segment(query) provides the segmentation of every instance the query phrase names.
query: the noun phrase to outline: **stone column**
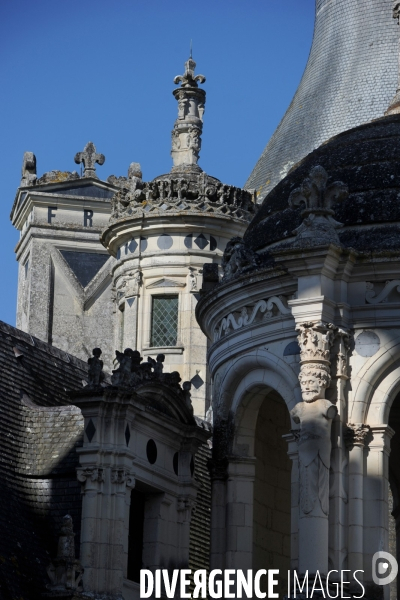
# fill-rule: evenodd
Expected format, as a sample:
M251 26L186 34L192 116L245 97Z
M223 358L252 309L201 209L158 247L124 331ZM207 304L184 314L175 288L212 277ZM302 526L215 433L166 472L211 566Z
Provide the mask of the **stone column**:
M298 504L299 494L299 474L298 451L298 446L297 442L299 435L299 430L295 430L290 433L282 436L288 444L288 457L292 460L291 481L291 550L290 554L291 558L291 569L298 571L299 553L298 541L299 515L299 508Z
M226 499L227 477L227 470L225 464L221 465L216 460L211 460L209 464L209 469L211 481L211 529L210 544L211 548L210 557L210 569L225 569L226 549Z
M348 497L344 487L344 470L346 463L346 453L343 426L346 422L347 408L344 390L348 379L348 366L349 332L339 329L336 333L331 358L332 383L328 391L330 400L336 403L338 414L332 423L332 431L331 474L334 484L331 490L329 508L329 559L334 568L339 570L346 556L347 524L347 507ZM337 579L340 580L340 572ZM331 576L332 581L335 578Z
M337 413L337 407L325 398L325 391L330 383L330 352L336 327L320 322L315 323L307 322L298 326L301 354L299 382L301 386L303 402L298 403L291 412L294 422L301 424L298 438L300 499L299 508L299 571L304 574L307 569L311 575L319 571L321 575L328 573L328 547L329 477L331 446L331 424Z
M240 457L231 457L229 461L226 500L227 505L226 524L226 533L227 537L226 548L226 568L247 570L252 568L253 540L253 508L255 469L256 458Z
M370 426L371 440L368 445L368 452L366 462L366 471L364 477L364 500L363 504L364 512L364 579L367 584L372 581L371 567L373 554L380 550L388 551L388 493L389 483L388 479L390 446L390 441L394 434L394 430L387 425ZM389 593L389 589L387 585L384 591L385 597Z
M122 557L124 553L124 535L126 508L126 496L134 485L134 477L123 467L104 465L100 466L85 466L77 469L77 476L82 485L81 563L84 570L83 577L83 589L95 594L107 594L111 597L118 597L122 592L123 587L124 567Z
M364 453L365 445L370 429L369 425L359 424L353 424L349 423L345 432L345 438L346 444L349 449L349 461L348 465L349 477L348 506L348 568L352 571L363 570L363 555L364 549L363 545L364 511L363 507L364 499ZM362 578L363 573L360 573L358 578Z

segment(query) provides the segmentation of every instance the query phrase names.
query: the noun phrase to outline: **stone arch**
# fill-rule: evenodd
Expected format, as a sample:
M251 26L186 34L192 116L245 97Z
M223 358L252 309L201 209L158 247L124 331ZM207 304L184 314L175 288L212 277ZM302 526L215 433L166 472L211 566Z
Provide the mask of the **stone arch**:
M257 351L232 361L222 379L216 409L221 420L230 418L233 425L233 436L229 458L227 496L227 504L230 508L227 517L227 565L240 564L245 568L265 568L265 558L269 557L269 568L279 568L284 570L290 566L291 516L290 512L291 462L288 456L287 442L281 437L291 429L290 411L301 397L298 379L292 368L279 358L265 351ZM285 474L278 479L279 461L285 462ZM238 540L236 548L231 548L230 539ZM246 515L245 522L240 519ZM282 503L281 496L287 501Z
M354 395L348 422L361 423L367 423L371 425L387 424L391 405L400 389L400 375L399 371L400 361L400 338L398 337L386 343L374 356L366 362L353 381Z
M289 365L278 357L266 351L260 350L248 354L233 361L224 376L220 388L218 412L225 415L232 414L234 419L235 433L232 452L244 456L251 456L254 449L254 441L249 433L254 431L259 409L267 394L272 390L278 393L284 400L289 412L301 398L301 392L297 376Z

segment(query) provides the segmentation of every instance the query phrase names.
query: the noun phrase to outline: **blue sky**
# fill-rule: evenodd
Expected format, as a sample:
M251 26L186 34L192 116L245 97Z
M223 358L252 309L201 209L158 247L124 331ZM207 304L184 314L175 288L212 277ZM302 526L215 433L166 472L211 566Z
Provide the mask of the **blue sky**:
M77 170L73 157L90 139L106 157L105 165L96 169L100 178L105 179L111 174L126 175L130 161L141 162L145 181L171 169L170 134L178 110L172 94L174 76L182 73L192 38L196 72L205 74L207 98L200 164L205 171L227 183L242 186L288 106L301 78L311 45L314 16L314 0L203 0L199 2L176 0L87 0L83 3L72 0L14 0L0 4L0 122L1 126L0 167L2 190L0 209L2 240L0 319L14 325L17 287L17 267L14 250L19 235L10 224L9 215L20 177L23 153L28 150L36 153L39 176L48 170Z

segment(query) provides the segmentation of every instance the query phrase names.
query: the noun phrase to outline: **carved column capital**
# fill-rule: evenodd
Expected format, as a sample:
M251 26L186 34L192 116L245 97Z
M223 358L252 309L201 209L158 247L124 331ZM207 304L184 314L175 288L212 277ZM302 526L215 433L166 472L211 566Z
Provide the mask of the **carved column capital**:
M134 488L136 481L134 475L128 470L123 467L116 467L111 470L111 484L115 484L129 488Z
M95 467L78 467L77 470L77 478L80 483L85 484L90 482L93 483L100 483L104 481L103 472L103 468Z
M344 433L344 440L347 448L355 446L364 447L369 439L370 433L370 426L360 423L348 423L345 428Z

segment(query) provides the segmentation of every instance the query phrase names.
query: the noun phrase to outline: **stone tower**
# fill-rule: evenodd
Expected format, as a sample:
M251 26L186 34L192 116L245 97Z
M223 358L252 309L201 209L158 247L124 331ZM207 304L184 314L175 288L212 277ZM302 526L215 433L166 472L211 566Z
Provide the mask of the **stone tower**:
M120 191L113 197L109 226L102 232L101 241L116 261L113 270L113 280L116 292L115 348L129 348L138 349L143 357L159 355L159 360L164 361L164 372L178 372L182 379L191 382L193 407L196 415L204 416L209 402L209 379L206 364L207 341L196 321L194 313L198 298L204 263L214 263L217 269L229 238L243 234L255 210L254 199L250 192L224 184L204 172L198 165L206 92L197 85L206 81L202 75L194 75L196 63L190 58L185 64L185 75L176 77L174 82L182 84L173 93L178 102L178 115L172 131L172 150L173 166L170 173L156 177L153 181L144 183L139 164L132 164L127 178L115 178L114 184L120 186Z
M297 91L284 117L267 145L246 183L245 188L256 188L259 200L263 199L278 182L283 179L292 167L312 151L333 136L383 115L388 107L395 93L397 84L398 28L392 16L392 0L316 0L316 13L313 43L305 71Z
M110 211L110 202L117 188L108 182L101 181L96 174L95 163L104 164L105 156L97 153L93 143L89 141L83 152L76 153L75 162L84 164L83 173L52 171L38 178L36 172L36 157L31 151L24 154L21 185L18 189L11 213L11 221L20 232L20 239L16 247L16 257L19 263L17 312L17 327L84 360L91 355L92 347L102 345L105 363L108 368L112 365L113 349L110 334L113 322L112 313L114 309L110 272L114 259L110 257L99 242L99 234L108 222Z

